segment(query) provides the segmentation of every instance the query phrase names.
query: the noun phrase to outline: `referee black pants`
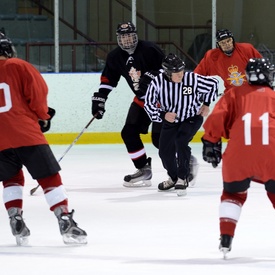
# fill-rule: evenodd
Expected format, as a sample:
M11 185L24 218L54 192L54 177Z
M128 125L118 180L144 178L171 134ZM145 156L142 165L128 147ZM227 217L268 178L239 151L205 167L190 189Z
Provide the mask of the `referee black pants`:
M163 125L160 136L159 155L162 161L163 165L171 179L175 182L178 178L185 179L188 177L190 171L189 167L189 163L191 154L191 148L189 147L189 143L197 132L201 126L203 122L203 118L201 115L197 115L182 122L176 123L171 123L164 120Z

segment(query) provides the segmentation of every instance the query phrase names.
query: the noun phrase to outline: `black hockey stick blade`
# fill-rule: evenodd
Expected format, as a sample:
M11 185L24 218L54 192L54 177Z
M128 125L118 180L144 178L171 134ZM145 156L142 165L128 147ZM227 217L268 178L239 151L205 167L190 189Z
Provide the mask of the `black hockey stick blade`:
M39 187L41 185L37 185L36 187L31 189L30 191L30 195L33 195Z

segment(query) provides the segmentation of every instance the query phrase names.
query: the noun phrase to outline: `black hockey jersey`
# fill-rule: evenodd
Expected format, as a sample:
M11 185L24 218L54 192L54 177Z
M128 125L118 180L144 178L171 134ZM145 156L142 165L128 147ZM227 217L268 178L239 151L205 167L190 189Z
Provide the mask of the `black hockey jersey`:
M101 75L101 81L99 89L99 92L108 95L111 90L118 85L121 76L124 77L132 91L138 96L139 86L139 81L141 77L145 72L153 70L157 70L161 69L162 61L164 57L164 54L160 48L155 44L151 42L147 41L139 40L139 41L134 53L130 55L125 51L118 47L113 50L107 55L106 64Z

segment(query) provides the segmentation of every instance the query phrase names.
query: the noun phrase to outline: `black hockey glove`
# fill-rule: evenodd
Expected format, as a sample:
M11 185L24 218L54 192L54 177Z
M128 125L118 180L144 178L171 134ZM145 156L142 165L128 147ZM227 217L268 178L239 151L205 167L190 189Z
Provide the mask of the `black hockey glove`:
M92 115L96 117L98 119L102 119L103 115L105 111L105 103L107 99L107 96L99 92L95 92L93 96L92 97Z
M221 140L216 143L213 143L206 140L202 138L201 140L203 144L203 150L202 154L204 161L205 161L212 164L212 165L215 169L221 161L222 157L221 150L222 152L222 144Z
M40 128L43 133L49 131L51 126L51 120L54 116L56 112L55 109L48 107L48 115L50 115L50 118L47 120L39 120L38 122L40 126Z
M136 92L137 96L141 99L144 99L148 87L151 82L155 77L156 76L161 72L159 71L149 71L151 72L147 72L140 78L139 83L139 89L137 93Z

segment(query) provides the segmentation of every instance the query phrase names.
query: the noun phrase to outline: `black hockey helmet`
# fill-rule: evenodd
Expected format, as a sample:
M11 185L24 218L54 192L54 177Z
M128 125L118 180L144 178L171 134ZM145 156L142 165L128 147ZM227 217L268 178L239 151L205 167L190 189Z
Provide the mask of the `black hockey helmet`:
M221 49L222 50L219 44L220 41L230 38L232 38L233 42L233 47L235 43L235 41L234 36L232 32L230 30L226 29L221 29L216 32L216 43L217 47ZM234 49L234 47L232 50L228 52L224 52L225 54L230 55L231 55Z
M133 54L135 50L138 43L138 40L137 31L135 26L132 22L128 21L127 22L119 23L116 30L117 38L118 45L119 45L121 49L126 51L130 54Z
M172 53L170 53L166 56L165 56L162 62L162 67L164 70L164 72L171 81L171 79L172 73L176 73L184 70L185 66L185 63L176 55Z
M8 58L14 57L16 56L16 52L11 40L7 37L4 33L0 32L0 56L4 56Z
M223 40L228 38L232 38L234 41L234 37L232 32L227 29L220 29L222 30L218 30L216 33L216 41L219 42Z
M116 33L117 35L119 34L132 33L136 33L137 31L135 26L132 22L128 21L128 22L119 23L117 27Z
M248 63L245 70L247 79L249 84L260 85L267 85L273 88L274 79L275 73L275 68L273 63L272 65L268 58L251 58L248 62Z

